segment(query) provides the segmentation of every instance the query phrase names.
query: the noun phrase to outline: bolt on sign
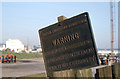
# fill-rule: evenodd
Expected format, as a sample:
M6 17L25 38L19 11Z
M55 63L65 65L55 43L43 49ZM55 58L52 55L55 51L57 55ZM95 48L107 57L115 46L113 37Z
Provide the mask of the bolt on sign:
M45 28L39 30L39 32L41 44L44 60L47 73L52 72L64 70L73 69L81 69L88 68L92 67L97 66L99 65L96 48L94 39L90 22L88 13L86 12L82 14L81 14L57 23L49 26Z

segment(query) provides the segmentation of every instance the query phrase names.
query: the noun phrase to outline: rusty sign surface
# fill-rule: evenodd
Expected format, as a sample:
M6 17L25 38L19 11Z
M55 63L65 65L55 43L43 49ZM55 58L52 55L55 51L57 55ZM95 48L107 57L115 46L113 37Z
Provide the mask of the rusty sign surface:
M43 54L45 65L47 72L59 71L63 70L72 69L80 69L87 68L99 65L95 44L94 39L92 32L91 26L88 13L87 12L82 14L81 14L77 16L65 20L49 26L45 28L39 30L39 32L41 44Z

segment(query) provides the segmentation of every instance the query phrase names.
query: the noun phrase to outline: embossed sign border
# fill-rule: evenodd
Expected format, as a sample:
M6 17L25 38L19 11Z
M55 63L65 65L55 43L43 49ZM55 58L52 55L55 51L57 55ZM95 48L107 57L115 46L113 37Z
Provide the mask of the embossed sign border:
M64 70L73 69L81 69L88 68L96 66L100 65L99 64L96 48L95 42L94 39L90 22L89 18L89 14L86 12L81 14L65 20L49 26L45 28L39 30L39 33L41 44L43 55L45 66L47 73L51 73L51 72Z

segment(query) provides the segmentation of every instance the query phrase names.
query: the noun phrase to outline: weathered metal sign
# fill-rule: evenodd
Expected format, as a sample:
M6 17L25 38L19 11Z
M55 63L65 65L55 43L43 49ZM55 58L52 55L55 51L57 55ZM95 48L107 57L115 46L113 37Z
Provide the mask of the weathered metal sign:
M99 65L95 44L93 36L88 13L84 13L79 15L55 24L49 26L45 28L39 30L39 32L41 43L43 55L44 57L45 65L47 72L59 71L63 70L72 69L80 69L87 68Z

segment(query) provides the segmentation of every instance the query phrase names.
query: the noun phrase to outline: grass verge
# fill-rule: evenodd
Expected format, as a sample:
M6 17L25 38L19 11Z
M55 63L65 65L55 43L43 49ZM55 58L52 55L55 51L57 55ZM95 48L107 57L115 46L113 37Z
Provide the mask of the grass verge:
M38 58L42 57L44 56L40 53L21 53L9 52L4 51L3 53L2 51L2 55L7 55L9 53L14 53L12 54L16 55L17 59L25 59Z

